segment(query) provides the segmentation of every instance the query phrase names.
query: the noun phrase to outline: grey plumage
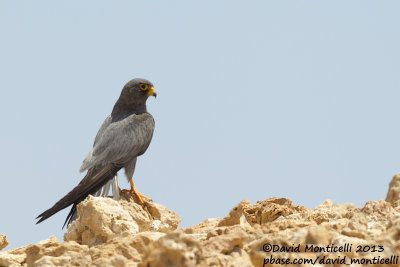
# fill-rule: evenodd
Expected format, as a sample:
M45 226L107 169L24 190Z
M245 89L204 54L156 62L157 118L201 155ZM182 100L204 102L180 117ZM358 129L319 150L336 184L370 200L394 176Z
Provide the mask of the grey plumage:
M118 171L123 167L128 180L132 179L135 168L137 157L143 154L147 149L152 139L155 123L152 115L147 112L146 105L146 101L149 96L156 96L152 83L144 79L133 79L126 84L122 90L121 94L114 107L111 114L103 123L98 132L92 149L84 160L80 169L81 172L88 170L88 172L78 185L49 209L42 213L37 218L39 223L72 204L72 208L66 219L64 225L74 219L76 215L76 205L83 200L90 194L98 196L107 196L110 187L112 187L114 198L119 199L118 187L116 177Z
M113 121L107 118L108 125L98 139L93 148L85 159L80 169L81 172L100 164L103 165L113 162L117 162L126 166L133 161L132 155L138 156L143 154L146 150L151 141L152 135L154 128L154 118L148 113L143 113L141 114L132 114L123 119L112 122Z

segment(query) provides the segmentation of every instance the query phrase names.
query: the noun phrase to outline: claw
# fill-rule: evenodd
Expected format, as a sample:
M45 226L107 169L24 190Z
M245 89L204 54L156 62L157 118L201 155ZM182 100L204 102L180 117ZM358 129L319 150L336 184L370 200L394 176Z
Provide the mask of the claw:
M133 184L133 182L131 178L129 182L130 182L131 188L130 190L126 189L123 190L119 189L120 191L120 193L128 193L132 195L133 193L137 198L138 200L140 205L143 206L144 204L143 198L144 199L149 202L153 202L151 201L153 200L143 195L137 191Z

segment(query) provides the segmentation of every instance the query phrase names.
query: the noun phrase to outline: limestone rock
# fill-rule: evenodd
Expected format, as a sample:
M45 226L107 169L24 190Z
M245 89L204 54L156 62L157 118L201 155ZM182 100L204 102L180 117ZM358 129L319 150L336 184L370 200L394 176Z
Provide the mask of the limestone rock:
M8 239L7 241L6 236L1 234L0 237L0 250L1 250L7 246L8 244Z
M68 264L79 266L83 266L85 261L83 261L84 258L91 259L88 255L88 247L80 245L75 242L64 242L60 244L57 238L52 236L47 239L33 245L28 245L17 249L13 249L0 253L0 266L19 266L26 263L29 266L58 266Z
M387 193L386 200L388 202L394 207L400 206L400 173L396 173L398 174L394 175L389 185L389 188Z
M89 195L86 199L79 204L77 208L78 218L70 224L64 236L64 240L67 241L73 240L81 244L89 245L90 246L104 243L116 235L126 233L134 235L139 232L139 226L137 221L133 220L128 210L124 209L120 203L109 198L95 197ZM143 223L142 218L145 217L142 212L137 212L135 218L139 217L141 223ZM150 225L150 218L147 218L148 225ZM132 207L138 204L132 203Z
M185 232L189 234L198 233L207 233L211 230L217 227L220 221L218 218L209 218L211 219L207 219L197 225L191 226L185 229Z
M221 220L216 218L207 219L196 225L183 229L178 227L180 220L178 215L159 204L147 202L143 207L136 204L130 197L116 201L106 198L89 197L78 205L78 218L69 226L61 244L54 236L35 244L0 252L0 266L158 266L282 266L282 263L271 263L266 261L278 258L290 260L323 258L342 259L347 258L346 263L329 262L324 264L319 262L317 266L329 266L350 265L350 259L371 259L375 256L390 260L392 256L400 255L400 208L396 188L399 181L395 175L390 186L387 201L367 201L363 207L357 207L352 204L335 204L327 200L311 210L301 206L294 206L290 200L283 198L270 198L251 205L248 200L244 200L230 210L228 215ZM373 246L384 246L380 253L370 251ZM0 247L5 246L7 242L4 235L0 235ZM383 266L399 266L399 262L392 262ZM358 263L353 266L363 266L368 264ZM363 249L357 251L358 246ZM338 250L328 251L334 248Z
M203 242L202 243L204 260L207 266L229 266L229 262L234 262L238 259L233 258L240 258L244 257L250 259L246 252L243 249L243 245L245 238L246 240L247 234L243 231L235 231L226 234L222 234L217 236L214 236Z
M361 212L362 212L370 218L375 221L385 222L395 214L396 212L389 203L383 200L379 200L381 201L369 201L364 205L366 206L362 207Z
M158 240L149 246L146 254L143 261L139 266L146 267L183 266L194 266L200 263L202 253L199 242L195 239L188 235L187 235L182 231L178 230L169 233L162 237Z
M240 222L240 219L243 213L243 207L246 206L250 205L250 201L246 199L247 200L242 200L240 203L233 208L231 210L228 215L221 220L218 225L219 226L230 226L241 223Z
M211 231L217 227L220 221L218 218L209 218L211 219L206 219L206 220L197 225L191 226L187 228L184 230L186 234L192 234L190 235L199 241L201 241L206 240L208 235Z
M169 210L163 206L159 204L155 203L147 203L147 207L150 214L153 219L150 229L154 231L164 232L168 232L177 229L178 225L179 224L181 220L179 216L176 213Z
M308 210L303 206L293 206L291 200L284 198L271 198L261 201L257 201L256 205L243 205L243 212L246 219L250 224L262 224L276 220L279 216L287 216L294 213L302 213Z
M355 206L351 204L334 205L331 200L326 200L318 206L316 208L312 209L307 213L302 215L306 218L311 219L318 224L325 222L337 222L343 218L351 218L353 211L354 213Z

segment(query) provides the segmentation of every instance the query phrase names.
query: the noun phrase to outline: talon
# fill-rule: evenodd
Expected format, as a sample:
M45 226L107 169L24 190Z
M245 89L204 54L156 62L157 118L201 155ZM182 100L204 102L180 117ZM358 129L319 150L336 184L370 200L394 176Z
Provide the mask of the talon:
M119 189L120 193L122 193L127 194L125 193L134 194L137 198L138 200L140 205L143 206L144 204L143 198L144 199L149 202L153 202L151 201L153 200L143 195L137 191L133 184L133 182L131 178L129 182L130 182L131 188L130 190L126 189L123 190Z
M131 193L131 191L126 189L121 190L119 187L119 192L124 194L129 193Z
M146 196L145 196L138 192L138 193L140 196L140 197L145 199L146 201L151 202L152 202L152 199Z

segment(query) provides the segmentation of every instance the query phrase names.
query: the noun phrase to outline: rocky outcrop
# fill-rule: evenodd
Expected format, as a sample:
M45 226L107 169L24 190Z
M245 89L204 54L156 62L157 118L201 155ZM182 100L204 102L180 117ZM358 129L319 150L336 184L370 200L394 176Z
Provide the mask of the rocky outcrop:
M357 207L351 204L334 204L329 199L312 209L293 205L290 200L283 198L271 198L252 204L246 199L237 204L223 219L214 218L184 229L178 227L180 219L176 214L159 204L147 203L143 208L128 197L117 202L109 198L99 198L90 196L78 205L78 218L68 227L62 243L53 236L37 244L0 252L0 266L161 266L276 266L296 262L300 265L338 266L351 263L355 266L369 265L384 266L399 266L400 246L398 242L400 235L400 212L398 208L400 189L400 176L396 175L391 183L386 200L368 201L363 207ZM5 236L0 235L0 249L7 244Z
M389 188L386 199L387 202L391 203L392 206L396 208L396 207L400 206L400 173L397 173L392 179L389 185Z
M141 232L147 232L152 233L156 232L163 233L177 229L180 219L174 212L170 211L161 205L153 203L148 203L144 209L138 204L130 200L123 199L118 202L110 198L98 198L90 196L78 205L78 218L70 224L64 236L64 241L74 241L83 245L93 246L103 244L116 237L127 236L133 236Z
M1 235L0 233L0 250L1 250L7 246L8 244L8 240L7 240L5 235Z

